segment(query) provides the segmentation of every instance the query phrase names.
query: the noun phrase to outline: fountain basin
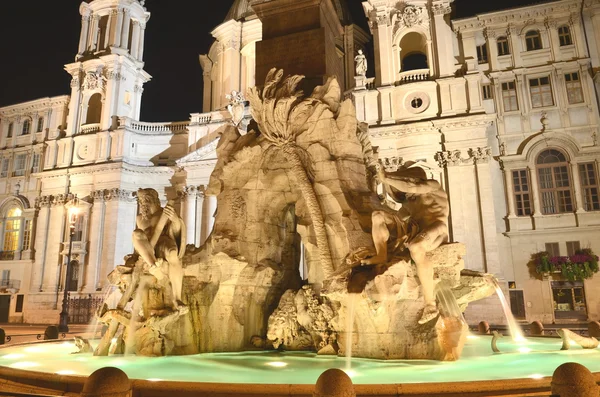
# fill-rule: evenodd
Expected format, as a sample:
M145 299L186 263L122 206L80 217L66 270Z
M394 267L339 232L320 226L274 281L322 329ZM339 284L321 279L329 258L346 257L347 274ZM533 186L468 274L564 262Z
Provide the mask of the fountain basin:
M339 357L319 356L312 353L292 352L288 353L268 352L216 353L188 356L151 358L131 356L93 357L91 353L71 354L78 349L70 342L52 342L5 347L0 350L0 380L4 383L3 390L34 392L44 394L60 394L80 391L86 377L98 368L112 366L122 369L134 382L134 389L143 395L152 391L152 395L164 395L184 389L196 395L232 395L311 395L318 376L328 368L345 368L345 360ZM476 336L468 339L461 360L454 362L443 362L427 360L381 360L354 359L349 373L359 395L396 395L401 393L415 396L429 393L442 394L451 392L464 394L501 389L505 395L549 390L551 373L563 362L577 362L596 373L600 372L600 351L596 349L585 350L576 345L566 351L560 351L562 341L556 338L531 338L518 345L507 338L499 340L498 346L503 353L495 355L490 349L491 337Z

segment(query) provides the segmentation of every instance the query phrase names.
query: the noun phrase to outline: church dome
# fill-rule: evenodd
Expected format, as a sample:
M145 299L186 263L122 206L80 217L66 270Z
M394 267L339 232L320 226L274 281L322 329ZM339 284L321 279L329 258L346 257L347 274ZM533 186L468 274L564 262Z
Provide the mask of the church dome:
M226 16L223 22L233 19L237 21L242 20L255 15L255 14L250 5L251 0L234 0L234 2ZM347 0L331 0L334 7L338 15L338 17L342 25L347 25L352 23L352 17L347 4Z
M233 19L237 21L240 20L245 19L251 16L256 15L250 6L250 0L235 0L224 20L224 22Z

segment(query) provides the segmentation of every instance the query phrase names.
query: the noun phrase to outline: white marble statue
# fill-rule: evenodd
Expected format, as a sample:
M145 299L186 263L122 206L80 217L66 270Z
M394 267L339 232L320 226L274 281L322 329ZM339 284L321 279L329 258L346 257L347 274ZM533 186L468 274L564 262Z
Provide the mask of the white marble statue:
M395 239L393 249L408 249L417 269L417 274L419 278L425 303L425 307L419 323L423 324L435 318L439 314L435 300L433 264L428 260L426 253L434 250L448 240L448 225L449 205L447 195L437 181L428 179L423 169L408 162L394 173L386 173L380 163L378 178L383 185L386 193L403 206L399 211L389 210L374 211L372 215L372 233L377 255L363 260L363 264L383 264L389 261L388 243L391 238Z
M356 65L356 75L359 76L366 76L366 74L368 67L367 60L362 50L358 49L358 55L354 58Z
M174 310L182 305L181 300L183 273L181 259L185 252L186 243L185 239L186 233L184 222L176 213L173 207L169 203L162 209L157 191L153 189L139 189L137 196L140 212L136 219L137 228L133 234L133 244L136 251L148 266L148 272L155 276L160 284L168 290L172 290L172 294L165 294L172 296Z

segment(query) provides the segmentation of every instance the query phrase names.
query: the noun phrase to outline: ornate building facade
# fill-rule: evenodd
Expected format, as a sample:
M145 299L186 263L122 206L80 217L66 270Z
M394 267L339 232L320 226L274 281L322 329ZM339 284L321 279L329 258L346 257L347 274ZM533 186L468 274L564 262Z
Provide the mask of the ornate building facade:
M321 0L335 10L343 29L335 39L336 53L343 67L338 78L356 105L358 119L368 124L372 142L387 165L415 161L445 186L451 200L450 239L467 244L466 267L496 275L511 298L512 310L519 319L544 322L599 319L600 298L592 293L600 285L600 276L572 283L547 274L540 280L530 278L527 264L531 254L541 251L564 256L586 247L600 252L599 160L598 129L599 124L597 71L600 67L600 1L563 0L451 20L453 2L442 0L363 0L369 33L353 23L344 0ZM163 200L173 199L187 225L187 241L200 246L210 233L216 206L214 194L205 190L216 161L216 148L222 127L232 120L227 108L233 91L242 92L255 84L256 45L262 38L262 26L247 0L236 0L224 22L213 29L214 45L200 60L204 78L204 108L184 122L146 123L139 120L143 86L151 77L143 70L144 30L150 16L142 1L120 0L111 2L96 0L81 5L82 29L76 61L65 68L73 76L70 95L39 100L1 108L0 215L2 219L0 322L56 322L60 308L59 293L67 287L73 296L102 295L106 274L133 249L130 240L136 217L135 190L151 186L161 192ZM468 308L468 321L504 322L497 298L490 298ZM69 238L67 212L75 204L80 210L73 246L74 269L68 281L65 273ZM375 60L366 76L354 63L359 50L365 50L371 40ZM240 125L244 129L249 117L247 113Z

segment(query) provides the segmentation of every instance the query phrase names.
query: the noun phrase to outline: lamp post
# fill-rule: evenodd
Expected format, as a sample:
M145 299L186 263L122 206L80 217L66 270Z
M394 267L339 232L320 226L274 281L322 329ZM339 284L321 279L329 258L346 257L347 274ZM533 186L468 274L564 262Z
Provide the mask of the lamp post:
M68 284L70 280L71 267L71 258L73 239L76 224L78 216L78 210L76 200L74 201L69 209L69 247L68 251L65 275L65 281L63 287L63 293L62 310L60 313L60 319L58 329L59 332L69 332L68 323Z

